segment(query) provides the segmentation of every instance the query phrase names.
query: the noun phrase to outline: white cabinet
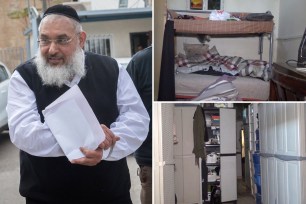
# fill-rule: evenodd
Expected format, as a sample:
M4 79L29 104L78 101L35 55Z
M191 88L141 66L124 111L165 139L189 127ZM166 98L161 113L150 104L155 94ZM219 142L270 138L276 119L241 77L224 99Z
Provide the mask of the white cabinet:
M262 157L260 158L261 162L261 187L261 191L262 203L264 204L268 204L270 203L275 204L276 196L277 189L275 188L276 186L276 178L275 174L276 170L275 163L276 158L272 157Z
M200 169L195 163L195 157L192 152L193 148L193 117L197 106L178 106L174 108L174 132L176 136L176 143L173 148L174 152L175 170L175 193L179 204L183 204L201 203L201 192Z
M237 168L236 149L236 109L220 108L204 108L204 110L206 121L212 121L207 123L207 127L211 127L211 129L217 132L216 134L218 135L218 129L220 132L220 143L219 147L220 163L220 175L221 197L221 202L237 201L237 173L236 166ZM206 152L208 153L212 151L210 145L206 145ZM208 186L212 186L217 184L212 184L208 182ZM210 167L212 165L206 164ZM212 135L216 135L213 132Z
M306 138L305 131L306 103L273 103L269 104L259 104L259 115L261 139L261 148L262 182L262 200L264 204L274 203L283 204L291 203L300 204L304 204L306 199L305 195L306 187L306 162L305 158L306 152L306 148L305 144Z
M221 202L232 201L237 200L237 190L236 185L237 187L236 152L236 109L226 109L221 108L220 111L220 166L221 164L220 172L221 182L220 180L221 188Z
M173 148L175 165L175 193L177 198L178 204L187 204L202 203L202 187L201 166L197 166L195 163L195 156L192 152L194 146L193 137L193 117L196 110L196 106L176 106L174 109L174 125L175 143ZM237 188L236 153L236 110L223 108L220 109L214 108L220 116L220 167L221 165L220 171L221 201L224 202L237 200Z
M196 106L186 106L182 107L175 107L174 112L174 119L175 123L174 126L175 130L174 131L176 135L177 144L174 144L174 155L181 155L179 156L186 155L194 155L192 154L193 146L193 119L194 113L196 109Z
M200 186L200 172L199 167L195 165L195 160L194 156L175 156L175 190L178 202L179 203L200 203L201 199Z
M306 113L305 108L305 104L293 103L271 103L267 104L260 104L259 115L260 113L260 126L261 138L260 143L261 149L261 153L274 154L286 156L299 156L304 157L306 156L305 131L305 123L306 125L305 117Z
M229 109L221 108L220 111L220 141L221 139L220 145L221 143L220 152L222 154L236 154L236 110L234 109Z
M236 173L237 175L236 166L236 156L221 156L220 161L221 166L220 171L221 183L220 181L221 189L221 202L234 201L238 200L237 199L237 178Z

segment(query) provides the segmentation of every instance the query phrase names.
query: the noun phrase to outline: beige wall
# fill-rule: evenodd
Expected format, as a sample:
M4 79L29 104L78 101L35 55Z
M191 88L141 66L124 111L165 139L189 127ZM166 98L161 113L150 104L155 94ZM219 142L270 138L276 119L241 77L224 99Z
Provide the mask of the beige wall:
M11 72L22 62L26 59L26 47L25 49L26 42L26 38L23 34L26 28L28 28L28 18L26 17L21 18L17 19L13 19L9 17L9 14L15 11L20 11L27 7L26 1L14 0L10 1L4 0L0 0L0 32L0 60L8 67ZM41 2L40 0L37 4L38 8ZM35 0L30 0L31 5Z
M279 27L277 35L277 52L278 54L276 60L278 62L284 62L291 59L296 60L298 55L298 50L306 25L306 11L305 13L306 5L306 0L280 0L279 19Z
M25 19L10 19L8 15L11 12L22 9L27 7L26 6L25 1L19 1L13 0L15 1L0 0L0 6L1 4L0 11L0 30L3 32L0 32L0 48L17 47L24 47L25 45L25 37L23 36L23 32L24 30L27 26L27 20Z
M108 21L100 22L82 23L83 29L86 31L87 35L96 34L111 34L113 39L111 44L112 48L111 47L112 53L112 57L116 58L131 57L130 37L129 33L134 32L146 32L152 30L152 18L146 18L144 19L132 19L126 20Z

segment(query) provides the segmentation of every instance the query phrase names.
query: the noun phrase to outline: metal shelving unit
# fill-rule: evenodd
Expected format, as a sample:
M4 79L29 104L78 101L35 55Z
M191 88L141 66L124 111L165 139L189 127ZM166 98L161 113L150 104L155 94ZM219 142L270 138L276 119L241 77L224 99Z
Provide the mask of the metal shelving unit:
M236 173L236 144L235 140L236 136L236 128L235 123L236 113L234 109L222 108L210 108L204 107L203 110L205 115L208 134L208 138L211 140L210 144L206 143L205 148L206 154L208 155L212 152L216 153L218 160L214 163L206 163L206 167L208 168L208 172L216 172L216 180L208 178L207 186L208 190L208 197L212 197L213 188L218 196L219 195L217 203L229 202L236 203L237 199L237 189L233 188L230 188L230 186L237 186ZM211 203L209 198L206 200L202 200L203 203ZM202 175L202 179L205 175Z

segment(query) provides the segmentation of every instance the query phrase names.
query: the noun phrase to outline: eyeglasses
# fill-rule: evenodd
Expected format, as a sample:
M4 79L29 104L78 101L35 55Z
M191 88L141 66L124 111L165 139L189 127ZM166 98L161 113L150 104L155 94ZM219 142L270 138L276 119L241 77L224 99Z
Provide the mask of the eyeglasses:
M38 40L38 43L42 46L47 46L51 44L53 42L57 45L63 46L68 44L80 33L78 33L72 37L63 37L55 39L41 38Z

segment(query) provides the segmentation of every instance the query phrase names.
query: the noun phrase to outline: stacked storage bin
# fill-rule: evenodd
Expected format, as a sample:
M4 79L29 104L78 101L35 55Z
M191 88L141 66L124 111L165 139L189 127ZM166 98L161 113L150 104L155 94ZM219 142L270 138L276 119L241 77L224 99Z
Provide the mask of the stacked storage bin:
M269 104L259 104L260 151L261 173L262 192L261 197L263 204L277 203L278 204L305 204L306 198L306 144L306 133L305 129L306 117L306 103L274 103Z
M260 154L259 152L255 152L254 154L253 152L253 156L254 170L255 170L254 175L254 179L256 186L257 191L256 192L256 204L261 204L261 182L260 165Z
M256 204L261 204L261 181L260 164L260 157L259 150L260 152L259 133L259 129L257 128L255 132L256 136L256 151L258 151L253 154L253 158L255 174L254 177L256 178L254 179L255 181L257 191L256 192Z
M259 133L259 129L257 128L255 132L256 136L256 142L255 140L256 144L256 151L260 151L260 146Z

